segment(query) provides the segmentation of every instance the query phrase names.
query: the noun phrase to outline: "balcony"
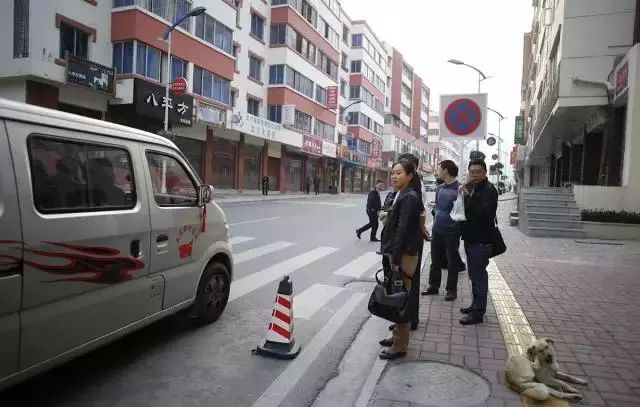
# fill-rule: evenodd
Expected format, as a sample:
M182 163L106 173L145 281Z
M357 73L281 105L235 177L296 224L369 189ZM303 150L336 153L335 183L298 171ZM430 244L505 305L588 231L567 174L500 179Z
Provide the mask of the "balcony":
M113 0L113 8L121 7L136 6L143 8L163 19L169 22L174 21L177 17L185 15L190 11L192 6L190 1L184 0L180 0L167 2L167 1L135 0ZM187 19L178 26L189 32L191 19Z
M535 138L534 143L539 139L551 115L559 97L559 87L560 83L559 78L560 67L557 68L544 89L540 105L537 110L537 114L534 120L533 133Z

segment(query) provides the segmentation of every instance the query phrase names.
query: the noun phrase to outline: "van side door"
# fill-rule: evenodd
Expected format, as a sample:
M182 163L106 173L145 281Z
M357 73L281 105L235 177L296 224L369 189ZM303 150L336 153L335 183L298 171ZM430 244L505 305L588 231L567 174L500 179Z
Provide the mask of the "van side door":
M23 277L22 250L22 237L18 199L12 158L10 153L4 120L0 120L0 381L7 376L17 372L20 328L19 315L22 299L22 281Z
M146 176L150 188L149 192L151 223L151 274L161 273L165 280L165 292L163 308L168 308L191 299L195 294L200 274L205 265L204 255L208 247L208 240L204 238L203 226L206 221L206 212L198 204L197 200L199 180L180 153L169 148L152 145L146 145L142 154L147 163Z
M147 194L138 144L134 141L62 128L47 127L29 123L8 122L8 132L15 164L25 244L23 306L21 317L20 368L27 368L89 343L161 310L162 292L162 278L155 281L147 277L149 264L149 219Z

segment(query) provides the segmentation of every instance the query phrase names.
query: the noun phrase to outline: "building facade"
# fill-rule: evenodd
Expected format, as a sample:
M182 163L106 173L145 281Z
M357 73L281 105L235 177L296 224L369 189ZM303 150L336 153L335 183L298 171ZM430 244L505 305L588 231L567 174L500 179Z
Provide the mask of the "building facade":
M519 140L515 160L519 183L525 186L572 186L579 206L585 209L638 210L640 206L640 174L634 167L640 153L638 123L635 115L637 91L636 78L638 23L637 13L638 2L634 0L589 1L575 0L534 0L534 16L531 33L525 33L521 112L524 126L524 137Z
M258 190L265 175L269 178L270 189L284 193L303 191L309 179L320 178L322 192L366 192L378 178L387 179L388 161L382 158L386 143L385 114L393 110L408 129L406 142L423 155L428 151L425 143L426 125L422 126L421 106L428 106L428 90L419 77L411 74L411 97L401 99L418 113L404 117L391 101L393 57L365 21L352 21L336 0L58 0L35 4L34 0L10 0L11 9L0 16L4 38L13 38L0 46L4 58L0 66L0 97L16 100L135 127L172 138L204 181L222 190ZM203 13L185 20L171 32L169 44L162 36L172 23L198 6L207 8ZM165 86L178 78L187 79L184 94L177 90L165 98Z

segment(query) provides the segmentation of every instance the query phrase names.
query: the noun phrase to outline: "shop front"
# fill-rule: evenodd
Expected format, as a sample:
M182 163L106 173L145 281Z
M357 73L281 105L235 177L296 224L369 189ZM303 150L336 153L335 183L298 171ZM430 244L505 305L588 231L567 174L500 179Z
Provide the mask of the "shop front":
M349 193L360 193L368 191L365 181L369 182L370 177L366 172L367 161L368 155L357 153L349 150L344 146L342 150L343 168L343 179L342 192Z
M330 193L334 194L337 193L338 175L339 165L337 159L337 144L324 140L323 139L322 152L322 157L319 173L321 181L320 191L324 193Z

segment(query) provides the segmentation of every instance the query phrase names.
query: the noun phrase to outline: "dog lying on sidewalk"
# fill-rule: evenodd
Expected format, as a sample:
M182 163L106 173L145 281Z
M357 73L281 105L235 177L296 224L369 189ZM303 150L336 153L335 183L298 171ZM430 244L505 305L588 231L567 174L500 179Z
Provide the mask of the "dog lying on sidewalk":
M587 381L559 371L552 347L553 340L544 338L536 339L528 349L525 355L512 355L507 359L505 373L507 386L512 390L538 401L545 401L551 396L572 401L579 401L583 399L579 391L567 383L586 385Z

